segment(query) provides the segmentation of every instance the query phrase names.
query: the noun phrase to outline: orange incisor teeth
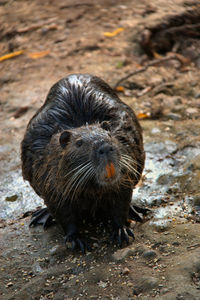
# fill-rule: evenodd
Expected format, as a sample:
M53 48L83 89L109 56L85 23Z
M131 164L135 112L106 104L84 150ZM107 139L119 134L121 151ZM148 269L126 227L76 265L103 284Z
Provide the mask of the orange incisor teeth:
M115 168L113 164L114 163L110 163L109 165L109 162L106 166L107 176L106 175L107 178L114 177L115 173Z

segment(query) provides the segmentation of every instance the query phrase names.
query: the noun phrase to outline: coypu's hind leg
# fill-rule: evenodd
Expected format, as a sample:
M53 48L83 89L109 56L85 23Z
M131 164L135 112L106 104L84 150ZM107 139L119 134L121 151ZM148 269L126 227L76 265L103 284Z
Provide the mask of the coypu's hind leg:
M83 254L87 251L86 250L90 251L91 249L85 240L84 240L80 238L78 228L76 224L74 223L69 223L65 228L64 230L66 234L65 237L65 244L69 242L72 244L72 249L80 249Z
M142 216L145 216L152 210L144 208L133 205L130 205L129 210L129 218L135 221L142 222L143 220Z
M130 203L132 195L132 191L131 187L126 189L123 188L119 190L118 194L116 194L116 193L112 195L111 199L115 199L114 204L115 202L115 205L111 211L112 211L112 216L113 230L112 239L117 241L120 247L122 246L123 242L129 243L129 237L132 237L134 240L134 234L132 230L128 225L127 227L127 221L129 217L129 211Z
M50 213L49 213L47 208L42 208L33 213L32 216L31 221L29 225L30 227L34 227L38 225L43 225L44 230L45 229L49 227L55 223L55 221Z
M125 225L121 225L123 224L120 222L118 217L115 217L113 220L113 229L112 240L117 240L118 243L121 248L124 241L127 243L128 246L129 242L129 236L135 239L134 234L132 230L132 229Z
M71 247L73 250L76 249L80 249L83 254L86 250L90 250L90 249L86 241L81 237L80 233L79 228L82 222L80 211L76 211L77 209L73 207L73 208L69 206L68 202L66 199L65 205L62 206L62 209L57 210L55 216L55 217L57 221L61 226L64 232L64 238L66 247L68 243L71 243Z

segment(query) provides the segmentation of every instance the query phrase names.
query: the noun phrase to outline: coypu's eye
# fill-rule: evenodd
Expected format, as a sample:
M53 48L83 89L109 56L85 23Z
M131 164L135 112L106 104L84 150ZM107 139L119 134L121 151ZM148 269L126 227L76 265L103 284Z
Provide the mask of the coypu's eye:
M109 122L107 121L103 121L100 125L102 129L107 130L105 131L110 131L111 128L109 127L111 127Z
M83 141L81 139L76 141L76 145L77 147L81 147L83 143Z

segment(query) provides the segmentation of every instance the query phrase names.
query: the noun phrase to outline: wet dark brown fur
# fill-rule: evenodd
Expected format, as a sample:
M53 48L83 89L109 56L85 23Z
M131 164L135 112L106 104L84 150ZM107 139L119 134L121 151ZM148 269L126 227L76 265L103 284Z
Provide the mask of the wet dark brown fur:
M69 76L61 80L52 87L44 104L29 122L22 144L22 169L24 179L28 180L38 195L43 198L49 212L63 228L67 241L72 241L73 245L84 249L84 245L79 236L79 227L82 220L88 216L95 218L97 216L111 220L113 224L114 236L120 242L128 240L128 235L132 235L131 230L126 227L132 195L132 190L140 179L144 164L145 155L143 149L142 130L132 109L120 100L114 91L103 81L99 78L91 75L79 74ZM36 216L37 222L44 215L40 214ZM114 171L108 176L111 164Z

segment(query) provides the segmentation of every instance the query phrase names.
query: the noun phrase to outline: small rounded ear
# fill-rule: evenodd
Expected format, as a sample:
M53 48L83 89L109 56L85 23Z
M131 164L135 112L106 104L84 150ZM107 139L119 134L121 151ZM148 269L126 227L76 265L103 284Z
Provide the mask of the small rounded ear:
M70 132L66 130L67 131L63 131L60 136L59 141L62 148L65 148L68 143L70 139L71 134Z
M100 125L102 129L107 130L105 131L110 131L111 127L109 122L107 121L103 121Z

